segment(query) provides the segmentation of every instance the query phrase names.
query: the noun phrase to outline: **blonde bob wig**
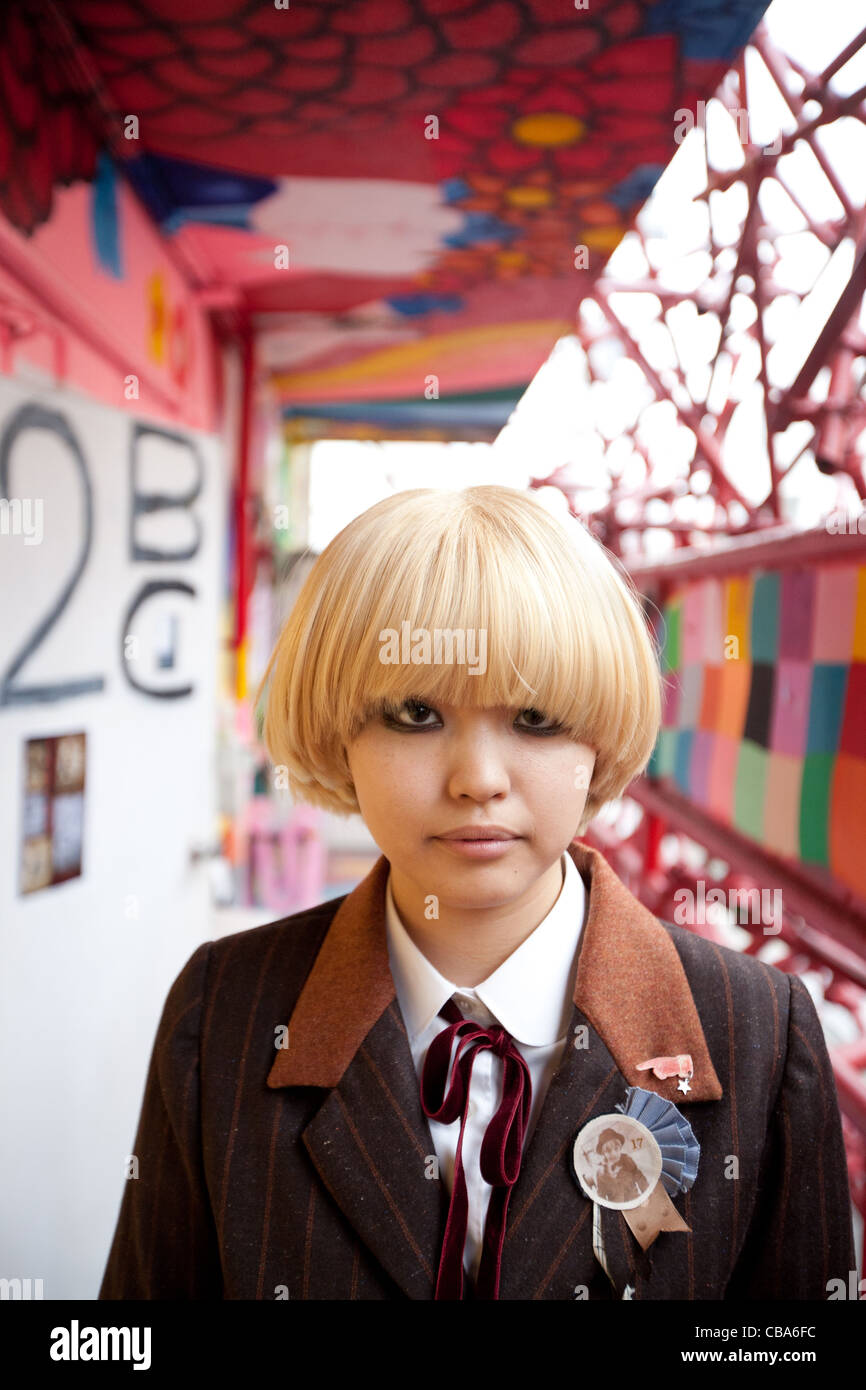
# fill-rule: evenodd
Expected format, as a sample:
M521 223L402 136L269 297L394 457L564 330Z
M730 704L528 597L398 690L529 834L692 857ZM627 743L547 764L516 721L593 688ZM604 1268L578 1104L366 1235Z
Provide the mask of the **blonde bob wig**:
M256 695L256 705L270 680L262 732L267 750L295 797L345 816L359 811L345 751L370 718L410 697L431 705L535 709L563 726L563 733L597 751L580 833L604 803L619 796L650 759L661 719L661 679L658 656L636 591L603 548L578 521L560 522L530 495L504 486L484 485L461 490L418 489L400 492L378 503L347 525L317 557L278 639ZM486 666L474 671L467 660L426 659L423 665L382 659L384 633L405 631L485 633Z

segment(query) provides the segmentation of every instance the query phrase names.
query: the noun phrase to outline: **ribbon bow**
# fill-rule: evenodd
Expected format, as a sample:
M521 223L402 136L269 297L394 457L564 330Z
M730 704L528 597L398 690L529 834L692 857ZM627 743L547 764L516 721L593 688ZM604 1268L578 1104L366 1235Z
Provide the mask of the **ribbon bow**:
M531 1104L531 1080L528 1066L507 1031L498 1024L487 1028L465 1018L451 999L439 1011L450 1023L430 1044L422 1073L421 1104L428 1118L447 1125L461 1119L456 1155L454 1179L437 1279L436 1300L463 1298L463 1255L468 1219L468 1197L462 1159L462 1150L472 1070L476 1056L488 1049L503 1060L503 1083L500 1103L486 1130L480 1152L480 1174L492 1188L484 1230L484 1241L476 1288L476 1299L498 1299L502 1247L509 1199L518 1176ZM456 1040L456 1051L451 1065L452 1048Z

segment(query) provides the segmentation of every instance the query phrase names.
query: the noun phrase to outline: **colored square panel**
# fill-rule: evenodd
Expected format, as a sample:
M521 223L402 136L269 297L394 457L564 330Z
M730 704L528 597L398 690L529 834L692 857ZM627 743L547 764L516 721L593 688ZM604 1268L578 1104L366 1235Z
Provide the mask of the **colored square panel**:
M653 646L659 657L659 664L662 665L663 659L664 635L664 620L663 613L657 605L651 602L647 595L642 595L641 598L644 615L650 634Z
M708 802L710 765L714 739L713 734L700 730L696 730L693 741L689 773L690 793L692 800L701 806L706 807Z
M682 611L680 656L682 665L694 664L701 665L709 661L718 663L723 657L724 648L723 613L723 595L721 581L709 579L697 582L689 586L684 595Z
M825 566L817 572L815 588L811 652L814 661L829 664L846 664L852 656L855 613L857 601L857 566Z
M57 738L55 769L55 792L70 792L83 791L86 765L86 734L80 733L61 736Z
M866 662L854 661L849 668L839 747L840 752L859 758L866 758Z
M800 805L803 763L802 757L771 751L768 756L765 806L764 811L763 844L765 848L788 858L798 859L800 846Z
M866 566L860 566L857 571L856 586L856 605L853 628L853 638L851 656L858 661L866 661Z
M26 838L32 838L45 834L47 825L47 814L48 798L43 795L24 795L21 835Z
M729 660L723 664L721 678L721 697L718 730L737 742L742 738L751 685L751 663L743 660Z
M750 740L764 748L769 748L770 740L770 727L773 710L773 692L776 672L773 665L754 660L752 667L752 677L743 738Z
M828 866L828 823L831 785L836 758L832 753L807 753L803 762L802 785L800 808L800 858L806 863Z
M745 739L740 746L738 757L734 793L734 826L744 834L760 843L763 832L763 826L768 758L767 750Z
M673 777L678 736L677 731L672 729L663 729L660 733L654 750L650 775L658 778Z
M751 661L750 619L752 600L752 577L731 578L725 585L726 597L725 637L727 646L724 655L727 660L738 660L746 662Z
M665 609L665 619L663 635L662 658L662 671L678 670L680 663L680 641L681 605L678 601L668 605Z
M705 665L704 670L704 676L701 705L699 713L698 727L706 731L715 731L719 724L721 708L723 671L721 666L715 665Z
M705 617L702 658L704 664L719 664L724 658L725 618L725 590L723 581L709 578L705 583L704 611Z
M687 665L681 670L681 692L679 714L679 728L684 729L693 729L697 727L701 704L704 672L700 665Z
M706 622L706 586L702 583L694 583L685 591L682 613L681 640L681 661L683 665L700 665L703 659L704 637Z
M22 839L19 890L22 895L50 886L53 878L50 837L45 835L30 839Z
M808 570L787 571L781 575L781 585L779 627L779 659L806 661L811 657L812 624L816 583L816 572Z
M678 727L681 696L681 684L679 674L670 672L663 676L662 697L663 704L662 721L663 727L668 728Z
M773 663L778 659L779 641L779 612L780 578L779 573L762 573L755 576L752 602L751 625L751 658L754 663Z
M773 714L771 724L770 747L777 752L801 756L807 751L807 744L812 674L813 668L810 662L783 659L778 662L774 687Z
M813 669L807 744L807 752L812 753L836 753L839 749L848 667L843 665L816 664Z
M837 759L832 785L829 824L829 857L832 874L866 901L866 854L864 854L863 809L866 804L866 760L841 753Z
M33 792L45 792L49 789L50 775L50 761L48 740L42 739L35 739L26 741L25 750L26 782L27 789Z
M661 732L656 740L655 744L645 771L646 777L650 779L657 778L659 774L658 768L660 757Z
M714 736L709 768L707 808L715 818L728 825L732 823L733 817L734 793L739 747L736 741L722 734L718 734Z
M80 872L83 842L84 797L82 793L74 793L55 797L53 812L52 847L55 871L67 871L75 867Z
M690 794L689 774L694 733L689 730L682 730L678 733L674 760L673 779L676 784L684 794Z

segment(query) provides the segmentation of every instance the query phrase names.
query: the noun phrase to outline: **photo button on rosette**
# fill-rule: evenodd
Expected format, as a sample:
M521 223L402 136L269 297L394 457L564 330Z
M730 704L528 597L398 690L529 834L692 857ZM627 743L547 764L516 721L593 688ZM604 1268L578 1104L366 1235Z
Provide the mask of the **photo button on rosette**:
M575 1174L584 1193L601 1206L622 1210L639 1206L658 1183L662 1170L662 1155L659 1146L646 1126L631 1118L620 1114L606 1114L591 1120L579 1133L574 1143L573 1158Z
M573 1171L582 1190L597 1206L620 1211L641 1247L647 1250L661 1231L687 1231L691 1230L671 1202L671 1196L690 1189L697 1175L699 1147L689 1124L671 1103L641 1088L628 1087L625 1104L617 1107L618 1113L597 1116L582 1128L575 1139L572 1155Z

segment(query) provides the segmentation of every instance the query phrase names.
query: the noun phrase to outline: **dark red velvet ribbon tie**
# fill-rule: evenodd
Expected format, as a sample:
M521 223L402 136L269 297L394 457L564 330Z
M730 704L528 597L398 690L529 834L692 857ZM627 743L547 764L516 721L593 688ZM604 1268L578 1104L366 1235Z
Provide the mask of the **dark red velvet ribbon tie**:
M468 1196L462 1157L463 1139L467 1115L472 1068L479 1053L490 1049L504 1062L500 1104L489 1122L480 1150L480 1174L492 1188L484 1230L484 1240L475 1291L477 1299L497 1299L508 1203L518 1177L531 1104L531 1080L528 1066L507 1031L498 1024L487 1028L463 1017L453 1000L448 1000L439 1013L450 1022L430 1044L421 1076L421 1103L427 1118L446 1124L461 1120L456 1152L455 1171L435 1291L435 1300L461 1300L464 1286L463 1258L468 1219ZM452 1065L451 1053L456 1038L456 1049Z

